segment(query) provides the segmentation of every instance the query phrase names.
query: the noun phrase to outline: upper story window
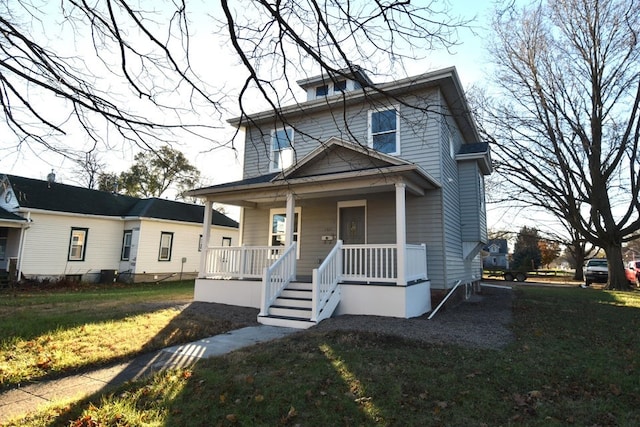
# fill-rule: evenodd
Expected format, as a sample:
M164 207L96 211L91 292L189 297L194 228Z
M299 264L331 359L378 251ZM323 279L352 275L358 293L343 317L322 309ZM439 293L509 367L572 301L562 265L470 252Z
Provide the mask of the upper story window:
M388 154L400 154L399 121L399 116L397 108L382 110L369 110L369 146L378 151Z
M271 136L271 152L270 171L279 171L285 169L291 165L293 161L293 147L294 133L292 128L283 128L272 131Z
M85 257L86 249L86 245L88 230L87 228L72 228L71 231L68 259L70 261L84 261Z
M327 96L329 91L328 89L328 85L324 85L316 87L316 97Z
M345 92L347 88L347 84L346 80L339 80L341 81L336 81L334 84L334 93L343 92Z

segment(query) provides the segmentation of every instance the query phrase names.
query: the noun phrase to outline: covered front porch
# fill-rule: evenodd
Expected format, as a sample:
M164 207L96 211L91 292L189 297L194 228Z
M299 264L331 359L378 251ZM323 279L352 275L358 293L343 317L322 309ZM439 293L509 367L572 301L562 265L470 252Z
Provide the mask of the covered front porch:
M439 183L415 165L378 153L375 158L350 144L334 141L323 149L324 156L312 154L287 171L192 191L191 195L206 198L205 225L209 223L213 201L241 206L240 231L241 247L209 247L208 227L203 227L203 248L195 295L196 300L260 308L259 322L273 324L274 319L287 320L303 319L313 324L333 314L366 314L408 318L422 315L431 309L429 276L427 270L427 248L417 231L418 216L408 214L407 201L411 197L413 209L429 202L425 195L430 191L439 188ZM412 241L407 241L407 222L412 224ZM334 170L330 173L323 172L330 161ZM332 162L346 162L343 171ZM292 302L294 309L286 310Z

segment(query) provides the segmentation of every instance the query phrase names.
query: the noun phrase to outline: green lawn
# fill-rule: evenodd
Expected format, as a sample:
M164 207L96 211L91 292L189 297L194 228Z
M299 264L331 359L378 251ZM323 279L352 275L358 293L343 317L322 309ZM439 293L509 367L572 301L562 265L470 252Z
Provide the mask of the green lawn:
M238 326L228 321L204 321L181 307L192 301L194 281L128 285L81 285L74 289L58 289L43 291L34 288L29 291L21 291L15 296L9 293L0 293L0 390L13 385L39 379L55 377L71 372L107 364L179 343L188 342L227 331Z
M110 393L92 396L84 401L53 406L31 418L19 421L15 425L44 426L183 426L275 426L279 425L324 426L494 426L499 425L556 426L640 426L640 291L626 293L574 288L548 288L523 286L516 289L517 297L513 306L515 342L502 350L481 350L448 345L427 344L377 334L336 332L326 333L308 332L203 361L191 370L178 370L161 373L148 380L130 384Z

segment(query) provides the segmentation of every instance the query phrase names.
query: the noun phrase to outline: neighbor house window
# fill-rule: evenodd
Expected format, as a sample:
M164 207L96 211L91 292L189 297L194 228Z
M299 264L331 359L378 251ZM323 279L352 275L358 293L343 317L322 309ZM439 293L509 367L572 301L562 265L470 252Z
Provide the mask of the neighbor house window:
M0 260L5 260L6 256L7 243L8 239L8 229L6 228L0 228Z
M284 209L273 209L270 211L270 215L269 246L285 246L286 230L286 220L287 222L286 214ZM297 256L299 259L300 244L299 235L301 216L301 210L298 206L295 210L293 241L298 242L297 251Z
M279 171L288 167L292 164L293 156L293 147L294 133L292 128L283 128L272 131L271 136L271 156L270 171Z
M130 230L126 230L123 235L122 251L121 256L121 260L125 261L130 259L131 246L132 240L132 231Z
M158 261L171 261L172 242L173 238L173 233L167 232L162 232L160 242L159 254Z
M230 247L232 242L232 238L230 237L222 237L222 246L225 247Z
M328 87L327 85L324 85L316 87L316 97L326 96L328 93Z
M86 228L72 228L71 231L68 259L70 261L84 261L85 258L88 229Z
M347 84L346 80L342 80L340 81L336 81L334 84L334 93L347 91L346 90L346 86Z
M399 154L400 150L399 143L399 115L397 109L393 108L385 110L373 110L369 111L369 144L371 148L386 154Z

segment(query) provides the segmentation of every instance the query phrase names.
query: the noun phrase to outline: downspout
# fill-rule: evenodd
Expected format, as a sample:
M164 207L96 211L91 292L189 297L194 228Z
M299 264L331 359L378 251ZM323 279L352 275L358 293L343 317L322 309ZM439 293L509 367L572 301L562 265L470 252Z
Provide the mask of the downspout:
M24 244L25 237L27 229L30 228L30 223L31 221L30 216L30 212L27 212L27 222L21 226L21 233L18 252L17 278L18 282L22 276L22 264Z

